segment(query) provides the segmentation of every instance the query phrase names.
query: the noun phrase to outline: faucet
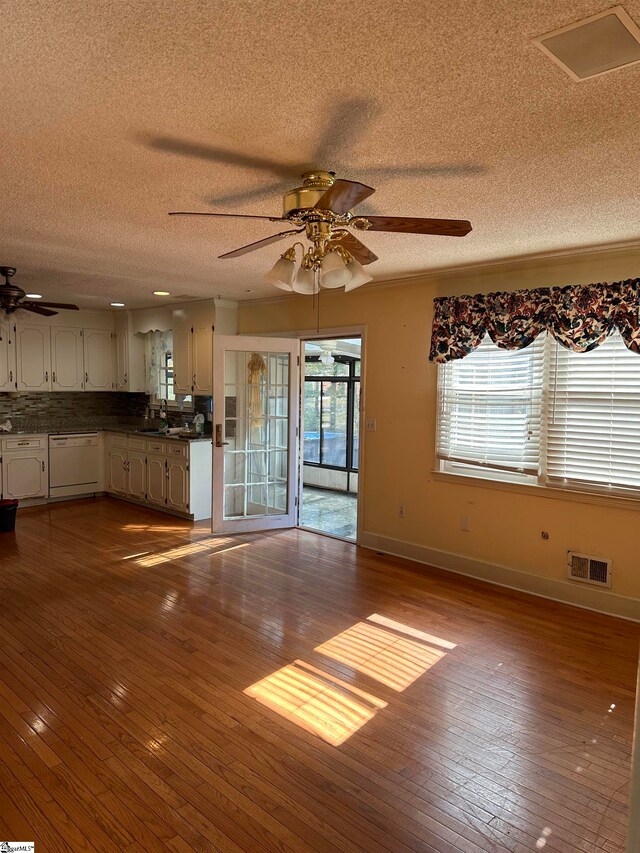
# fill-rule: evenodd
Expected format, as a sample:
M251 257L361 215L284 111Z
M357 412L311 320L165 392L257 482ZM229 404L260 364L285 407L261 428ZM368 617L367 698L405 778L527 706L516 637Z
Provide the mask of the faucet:
M167 402L165 398L161 402L159 414L160 420L160 431L164 431L168 430L167 407Z

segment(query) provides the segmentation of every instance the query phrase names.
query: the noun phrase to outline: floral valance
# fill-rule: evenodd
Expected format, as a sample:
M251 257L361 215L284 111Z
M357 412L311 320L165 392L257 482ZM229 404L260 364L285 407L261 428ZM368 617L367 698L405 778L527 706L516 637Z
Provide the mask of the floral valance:
M622 282L567 286L440 298L434 300L435 310L429 360L435 362L446 362L464 357L477 347L487 333L497 346L506 349L521 349L529 345L543 332L548 332L565 347L576 352L587 352L601 344L614 330L618 330L630 350L640 354L640 279L631 279Z

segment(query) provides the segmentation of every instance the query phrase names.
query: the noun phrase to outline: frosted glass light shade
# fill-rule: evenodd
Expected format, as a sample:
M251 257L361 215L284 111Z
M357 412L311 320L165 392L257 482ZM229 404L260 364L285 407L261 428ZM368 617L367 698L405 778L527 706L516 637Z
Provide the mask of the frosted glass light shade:
M374 279L364 268L359 262L354 259L347 264L347 269L351 275L351 279L345 286L345 291L348 292Z
M298 270L297 274L293 283L293 290L298 293L308 295L312 295L318 291L318 287L314 270L305 268L301 266Z
M273 267L263 278L270 283L286 291L292 292L293 288L292 286L295 273L295 265L294 261L280 257Z
M336 252L331 252L325 256L321 263L320 283L323 288L332 289L341 287L347 284L351 278L351 274L345 265L340 255Z

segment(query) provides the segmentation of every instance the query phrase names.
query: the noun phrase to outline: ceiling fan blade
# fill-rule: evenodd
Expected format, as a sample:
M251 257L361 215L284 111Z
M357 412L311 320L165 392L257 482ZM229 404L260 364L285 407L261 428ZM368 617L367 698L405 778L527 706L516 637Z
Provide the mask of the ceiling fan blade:
M273 217L261 215L250 215L208 212L204 212L172 211L167 214L171 216L179 215L188 216L207 216L250 219L260 219L274 222L283 221L289 221L281 217Z
M230 252L224 254L218 257L223 259L237 257L248 253L281 240L290 235L301 233L305 229L297 229L295 230L290 230L276 234L258 241L248 244Z
M47 317L57 315L58 312L43 308L38 305L23 302L18 305L18 308Z
M188 140L163 136L145 136L141 138L146 145L154 149L196 158L267 171L282 177L291 178L296 173L295 164L289 164L263 157L245 154L213 145L202 144Z
M364 230L406 233L463 237L473 229L468 220L460 220L425 218L380 216L367 216L366 219L370 226Z
M277 196L281 196L284 192L290 189L292 184L292 179L288 180L273 182L265 186L218 195L206 199L211 205L221 205L240 204L262 198Z
M345 232L343 237L338 241L336 241L336 245L340 245L354 257L360 264L365 265L372 263L379 258L362 243L362 242L349 232Z
M374 98L358 96L337 101L333 104L327 118L325 128L318 141L309 168L327 168L327 164L345 163L351 156L351 152L356 141L365 136L369 125L379 114L381 110L380 102Z
M78 306L73 304L63 303L50 302L46 301L42 302L37 302L37 307L51 308L55 308L69 310L79 310ZM25 304L33 305L34 303L29 302ZM25 303L22 303L21 307L24 307Z
M377 178L428 177L460 177L477 175L486 172L486 167L477 164L460 162L462 163L448 163L440 164L434 163L397 165L393 166L370 166L364 169L368 178Z
M318 201L315 206L316 209L325 210L330 210L338 214L345 214L355 206L374 193L375 189L360 183L341 179L337 179L326 191Z

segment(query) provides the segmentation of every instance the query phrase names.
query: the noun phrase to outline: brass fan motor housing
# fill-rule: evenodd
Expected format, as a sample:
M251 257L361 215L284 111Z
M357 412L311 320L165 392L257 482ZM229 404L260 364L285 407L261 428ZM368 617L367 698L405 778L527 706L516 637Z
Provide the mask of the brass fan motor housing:
M294 188L283 195L283 216L294 216L300 212L312 209L326 191L333 185L336 172L320 170L303 173L303 186Z

